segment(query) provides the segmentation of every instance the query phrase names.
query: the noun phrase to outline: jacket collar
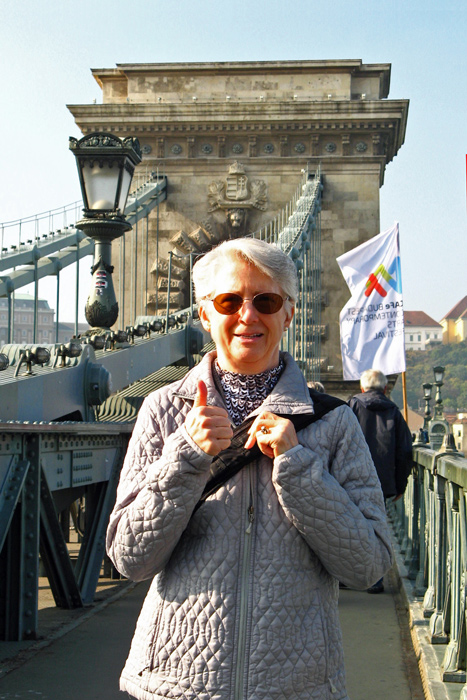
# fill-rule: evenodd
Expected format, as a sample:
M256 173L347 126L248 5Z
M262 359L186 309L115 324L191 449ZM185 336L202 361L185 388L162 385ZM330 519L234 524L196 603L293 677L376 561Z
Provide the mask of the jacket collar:
M271 393L259 408L253 411L251 415L257 415L264 409L278 414L313 413L313 405L305 379L297 364L287 351L281 354L285 364L285 368L278 382ZM208 405L216 406L225 408L222 398L218 391L214 381L212 370L212 363L218 354L215 349L206 354L202 361L191 370L180 383L176 395L187 400L194 400L197 390L197 382L201 379L205 382L208 393Z

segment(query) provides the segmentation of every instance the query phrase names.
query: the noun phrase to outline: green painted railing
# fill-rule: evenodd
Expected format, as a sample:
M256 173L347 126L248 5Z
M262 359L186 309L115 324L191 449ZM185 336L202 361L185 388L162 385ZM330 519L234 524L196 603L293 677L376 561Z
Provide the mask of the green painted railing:
M467 700L466 670L467 664L466 602L467 598L467 461L461 453L443 446L439 451L429 450L429 446L415 442L413 453L413 468L404 498L388 508L407 571L407 577L412 583L412 595L422 604L423 616L428 622L427 631L428 642L433 645L446 645L441 657L440 674L443 683L464 683L460 695L461 700Z

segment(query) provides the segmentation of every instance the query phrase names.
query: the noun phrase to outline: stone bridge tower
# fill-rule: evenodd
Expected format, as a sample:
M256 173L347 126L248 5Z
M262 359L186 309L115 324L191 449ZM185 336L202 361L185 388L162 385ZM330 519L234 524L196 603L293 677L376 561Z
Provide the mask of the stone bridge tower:
M389 100L390 64L362 64L361 60L312 61L149 64L120 64L115 68L91 71L102 89L104 103L68 106L83 134L101 130L139 139L144 155L139 170L160 171L168 177L167 200L149 218L148 252L152 283L148 291L149 313L165 309L168 250L183 253L200 251L224 238L252 233L268 223L289 202L299 183L301 170L307 166L312 170L320 164L324 187L321 219L322 281L324 337L322 347L322 379L328 389L341 377L338 313L350 295L336 263L336 257L379 233L379 190L383 183L386 164L393 160L404 140L408 108L408 100ZM175 265L173 282L182 303L187 294L183 262L179 270ZM114 252L115 280L118 289L119 263ZM119 326L135 320L126 314Z

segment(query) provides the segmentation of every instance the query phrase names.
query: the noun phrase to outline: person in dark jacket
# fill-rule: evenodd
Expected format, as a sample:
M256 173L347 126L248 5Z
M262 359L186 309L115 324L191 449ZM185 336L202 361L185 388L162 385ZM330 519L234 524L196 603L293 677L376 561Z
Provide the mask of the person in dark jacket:
M387 384L386 376L380 370L371 369L364 372L360 379L361 393L351 398L349 404L358 419L375 465L385 499L391 498L395 501L402 497L405 491L412 464L412 439L410 431L397 405L386 396ZM384 591L382 579L367 590L371 593L379 593Z

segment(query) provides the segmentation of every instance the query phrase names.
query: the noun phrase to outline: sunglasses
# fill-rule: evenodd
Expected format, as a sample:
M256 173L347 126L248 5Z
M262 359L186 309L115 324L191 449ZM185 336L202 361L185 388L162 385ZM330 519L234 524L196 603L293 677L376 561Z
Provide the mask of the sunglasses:
M278 294L272 293L262 293L255 295L252 299L246 298L234 293L224 293L218 295L214 298L208 300L213 302L215 308L220 314L227 315L231 315L237 313L242 307L245 301L251 301L255 309L262 314L273 314L278 312L282 307L285 299ZM290 300L290 297L285 298Z

